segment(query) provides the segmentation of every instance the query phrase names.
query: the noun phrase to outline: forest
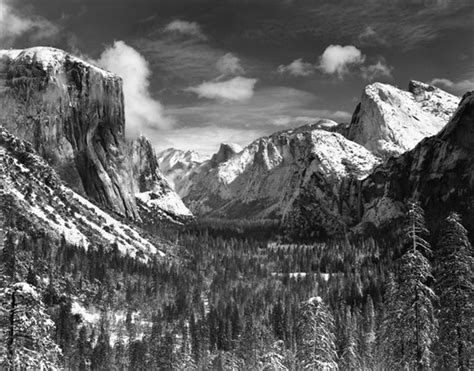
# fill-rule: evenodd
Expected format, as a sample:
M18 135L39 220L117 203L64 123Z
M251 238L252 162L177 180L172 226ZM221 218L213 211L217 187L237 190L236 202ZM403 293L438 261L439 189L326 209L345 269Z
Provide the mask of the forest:
M46 232L31 234L21 217L12 208L4 207L5 229L1 247L0 296L0 368L12 370L40 369L97 370L450 370L468 370L474 368L472 323L474 298L473 249L460 215L453 213L446 217L440 231L427 231L423 209L417 203L409 203L403 225L397 238L346 237L310 243L290 243L277 236L278 225L270 221L259 224L210 221L198 221L187 226L158 224L146 226L147 231L175 241L175 248L163 257L145 263L120 254L117 246L92 246L86 250L49 237Z

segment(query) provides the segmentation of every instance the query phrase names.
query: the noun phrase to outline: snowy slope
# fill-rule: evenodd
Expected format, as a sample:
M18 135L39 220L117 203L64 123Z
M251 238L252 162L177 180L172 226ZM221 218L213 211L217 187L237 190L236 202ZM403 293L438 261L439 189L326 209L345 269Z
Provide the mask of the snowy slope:
M146 261L152 256L159 255L164 256L163 250L168 246L164 241L151 241L135 228L112 216L64 185L54 170L40 157L34 151L31 144L16 138L0 126L0 167L3 173L2 185L6 202L11 205L11 209L16 217L26 221L27 234L42 231L59 240L64 237L67 243L86 249L102 244L109 249L114 243L122 253Z
M354 113L349 129L348 138L360 144L377 154L383 157L400 154L415 147L424 138L434 135L444 127L456 109L459 102L459 98L430 85L415 81L411 81L407 92L387 84L375 83L367 86L363 93L361 101Z

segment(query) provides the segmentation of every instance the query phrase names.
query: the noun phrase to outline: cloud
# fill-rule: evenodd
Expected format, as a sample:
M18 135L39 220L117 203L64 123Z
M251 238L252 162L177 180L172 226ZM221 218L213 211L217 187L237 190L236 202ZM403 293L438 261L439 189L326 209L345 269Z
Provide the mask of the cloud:
M180 20L174 20L165 26L163 30L166 33L174 34L186 36L190 36L202 40L207 40L206 35L202 31L200 25L196 22L192 22Z
M383 46L387 45L387 41L371 26L366 26L363 31L359 34L357 39L362 46Z
M175 118L176 124L173 130L157 131L152 131L145 133L151 138L155 138L154 143L161 148L174 147L195 149L206 154L211 154L217 150L221 142L232 142L241 145L246 145L261 136L269 135L277 131L296 127L326 118L342 122L348 122L351 116L349 112L328 109L326 104L322 103L316 95L307 91L283 86L263 87L255 91L252 99L245 101L203 100L190 103L170 104L166 105L166 113ZM186 136L190 133L194 133L189 141Z
M305 62L300 58L300 59L295 60L291 63L288 65L280 65L277 70L278 73L283 74L288 74L296 77L301 76L308 76L315 72L314 71L315 67L311 63Z
M160 129L169 128L174 121L170 118L165 116L163 112L163 108L159 101L153 98L149 91L149 81L151 74L148 64L144 57L133 48L129 46L122 41L116 41L113 45L105 50L96 63L100 66L122 77L125 107L126 131L127 136L132 137L143 132L146 128L150 127Z
M343 76L349 72L350 65L360 65L365 62L365 57L359 49L351 45L344 46L338 45L329 45L320 57L318 68L323 72L327 74L337 74L339 78L343 78Z
M455 82L451 80L444 78L435 78L429 82L431 83L429 84L445 88L454 92L462 94L468 91L474 90L474 80L469 80L467 79Z
M392 79L392 73L393 67L387 65L384 59L382 58L375 63L371 65L361 67L362 76L365 80L372 81L383 78L384 79Z
M53 38L59 34L60 28L56 25L44 18L36 15L22 13L17 9L15 9L10 5L11 1L5 0L0 0L0 41L4 46L12 44L16 38L23 36L28 36L34 43Z
M231 53L228 53L223 56L219 58L216 64L216 67L221 74L226 75L237 75L242 74L245 72L240 62L240 58Z
M249 99L253 96L255 84L257 83L257 79L247 78L238 76L229 80L223 81L215 81L205 82L195 87L191 87L185 90L187 91L194 92L201 98L218 99L232 101L244 101Z
M148 133L147 135L156 145L158 151L164 150L171 147L183 150L193 150L203 155L210 156L217 151L221 143L234 143L242 146L246 146L253 140L268 133L258 129L246 129L223 127L216 125L207 125L198 127L185 127L172 130L167 130L156 133Z

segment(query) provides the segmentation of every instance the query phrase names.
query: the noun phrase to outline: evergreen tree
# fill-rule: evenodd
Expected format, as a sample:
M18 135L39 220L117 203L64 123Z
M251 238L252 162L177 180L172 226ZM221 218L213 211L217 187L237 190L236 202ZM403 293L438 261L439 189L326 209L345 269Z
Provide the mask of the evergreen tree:
M373 370L375 366L374 361L374 356L376 340L376 325L375 310L372 298L369 294L366 304L364 308L364 322L362 327L361 325L361 338L360 342L363 343L361 353L362 368L369 370Z
M432 360L432 346L436 337L437 329L433 303L436 299L436 295L426 283L431 279L431 266L424 254L431 254L430 247L425 237L428 233L425 224L423 210L415 203L410 202L405 231L407 250L400 259L397 277L397 284L390 295L393 295L388 306L387 316L389 316L385 336L392 339L384 339L388 344L391 354L391 362L397 362L391 365L400 368L408 368L420 370L429 368Z
M4 250L0 252L3 258L0 267L0 365L5 368L13 369L22 368L46 368L55 369L59 364L61 353L60 349L53 339L55 328L54 324L47 312L41 296L36 287L21 280L28 273L26 254L18 248L20 241L15 231L10 229L4 246Z
M100 332L98 337L97 342L92 352L91 361L91 366L92 370L102 370L110 367L112 356L112 350L110 344L110 340L107 322L102 318Z
M270 351L269 351L262 356L261 365L260 363L261 370L266 371L287 371L289 367L286 367L284 363L285 359L284 350L284 343L282 340L278 340L278 341L274 343Z
M37 289L25 282L16 282L0 288L0 367L11 369L56 369L59 364L60 350L51 337L54 330L54 324L47 313Z
M474 314L474 262L471 245L468 238L466 229L462 226L460 216L452 212L445 220L435 254L435 273L436 283L435 290L440 299L437 313L440 324L438 345L437 350L439 367L446 369L468 370L470 367L469 363L473 348L472 330Z
M359 368L359 359L357 343L356 335L357 333L357 324L355 316L352 315L350 307L346 307L345 330L345 343L343 349L341 360L341 369L346 370L354 370Z
M300 309L300 317L298 322L297 335L298 360L301 367L311 370L333 370L338 368L337 363L337 357L335 345L334 328L334 321L332 316L320 297L314 297L303 303Z

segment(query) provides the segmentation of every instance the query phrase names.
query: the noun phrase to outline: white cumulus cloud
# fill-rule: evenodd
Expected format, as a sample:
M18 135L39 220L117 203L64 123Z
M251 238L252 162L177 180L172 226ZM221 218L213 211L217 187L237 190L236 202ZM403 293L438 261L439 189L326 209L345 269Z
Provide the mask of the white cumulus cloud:
M132 137L145 131L150 128L165 129L171 127L173 122L171 118L165 116L163 112L163 108L159 101L153 98L149 90L149 80L151 73L147 61L138 51L121 41L116 41L113 45L105 50L96 63L100 66L120 76L123 80L123 88L125 107L126 131L127 136Z
M37 42L55 37L60 31L59 27L48 20L42 17L36 15L23 13L16 9L11 4L14 2L6 0L0 0L0 41L4 46L10 44L18 37L25 35L27 35L32 41Z
M242 74L245 72L238 57L231 53L227 53L218 59L216 63L216 67L221 74L226 75L237 75Z
M194 37L203 40L207 40L207 38L203 32L200 26L197 22L192 22L181 20L175 20L167 24L164 28L164 32L167 33L177 34L181 35Z
M301 76L307 76L311 75L314 71L314 67L312 63L304 62L301 58L296 60L295 60L291 63L288 65L280 65L277 70L278 73L283 74L289 74L296 77Z
M214 81L204 82L198 86L185 89L188 91L193 92L202 98L227 100L230 101L244 101L249 99L253 96L255 84L257 83L257 79L247 78L239 76L225 81Z
M364 63L365 57L359 49L351 45L344 46L338 45L329 45L320 57L318 68L323 72L327 74L337 74L340 79L349 72L350 65L360 65Z

